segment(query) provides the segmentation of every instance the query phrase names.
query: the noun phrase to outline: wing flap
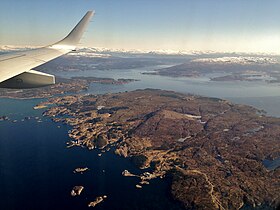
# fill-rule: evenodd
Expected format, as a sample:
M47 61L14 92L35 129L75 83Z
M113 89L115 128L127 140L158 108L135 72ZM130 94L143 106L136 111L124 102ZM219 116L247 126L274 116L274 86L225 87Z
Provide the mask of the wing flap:
M34 68L43 64L47 62L64 54L64 53L59 50L47 48L40 48L38 49L32 50L28 52L24 52L21 56L16 56L0 61L0 83L24 72L27 72Z
M34 70L30 70L30 71L22 73L1 83L0 82L0 87L3 88L20 89L33 88L46 86L50 85L55 84L55 77L52 75L40 72Z

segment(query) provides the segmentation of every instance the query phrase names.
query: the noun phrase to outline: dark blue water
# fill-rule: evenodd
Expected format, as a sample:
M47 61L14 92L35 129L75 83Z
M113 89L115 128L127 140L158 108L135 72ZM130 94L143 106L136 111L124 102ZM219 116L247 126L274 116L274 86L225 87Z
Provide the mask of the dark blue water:
M263 162L264 166L269 170L274 170L279 167L280 167L280 157L276 158L275 160L271 160L265 159Z
M91 151L81 148L66 148L68 126L54 123L47 118L41 117L42 110L33 110L32 107L41 100L22 100L0 99L0 115L6 114L12 119L17 119L19 122L13 123L10 121L0 122L0 209L7 210L19 209L23 210L54 209L88 209L87 204L98 196L103 195L107 195L108 197L105 202L95 207L95 209L182 209L180 205L172 200L169 193L169 181L159 179L151 181L150 185L145 186L141 189L136 189L135 185L140 181L136 178L132 177L122 177L121 172L126 169L134 173L141 173L141 170L136 168L128 159L122 158L117 156L111 152L104 153L100 158L97 151ZM72 187L76 185L82 185L86 188L79 197L72 197L70 194ZM71 171L78 167L89 167L91 170L83 174L75 174ZM24 121L20 120L26 116L39 116L43 122L39 124L35 118Z

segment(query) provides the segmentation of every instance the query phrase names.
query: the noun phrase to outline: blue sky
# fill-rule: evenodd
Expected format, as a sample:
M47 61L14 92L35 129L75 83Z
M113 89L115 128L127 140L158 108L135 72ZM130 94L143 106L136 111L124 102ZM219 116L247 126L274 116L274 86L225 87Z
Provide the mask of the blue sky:
M95 10L96 14L83 40L82 45L111 48L154 50L162 49L183 50L204 50L250 52L275 52L280 53L280 1L276 0L267 1L259 0L50 0L46 1L36 0L19 1L15 0L0 0L0 44L21 45L46 45L63 38L79 20L87 10Z

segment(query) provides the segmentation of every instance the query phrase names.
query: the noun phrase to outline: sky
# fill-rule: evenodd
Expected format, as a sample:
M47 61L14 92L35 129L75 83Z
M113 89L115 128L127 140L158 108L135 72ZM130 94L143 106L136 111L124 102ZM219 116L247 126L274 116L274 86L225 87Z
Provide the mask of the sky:
M85 13L89 10L95 10L96 13L80 45L85 46L118 49L162 50L191 51L245 52L275 53L280 54L280 0L274 0L267 1L261 0L19 0L0 0L0 45L33 45L37 46L48 45L61 39L68 34Z

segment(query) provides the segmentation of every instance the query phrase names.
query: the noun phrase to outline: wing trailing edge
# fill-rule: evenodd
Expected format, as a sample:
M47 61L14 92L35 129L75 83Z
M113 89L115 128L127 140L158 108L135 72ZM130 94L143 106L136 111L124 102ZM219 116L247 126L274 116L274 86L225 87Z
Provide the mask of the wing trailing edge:
M38 87L42 87L55 84L55 79L54 75L52 75L33 70L30 70L30 71L22 73L1 83L0 84L0 88L20 89L34 88Z

